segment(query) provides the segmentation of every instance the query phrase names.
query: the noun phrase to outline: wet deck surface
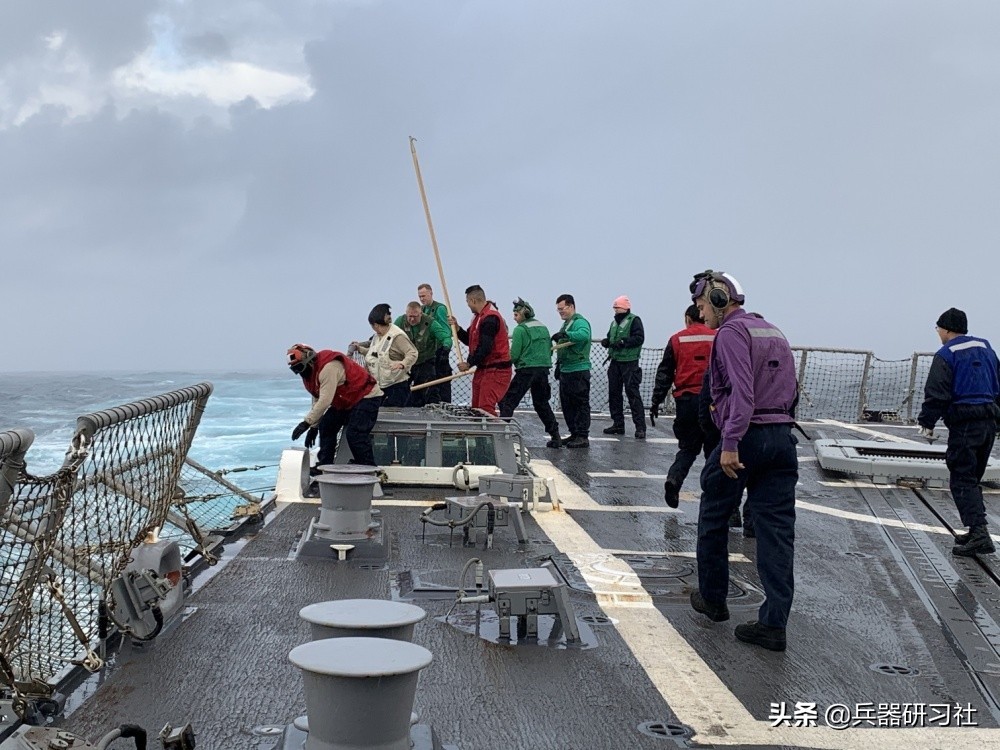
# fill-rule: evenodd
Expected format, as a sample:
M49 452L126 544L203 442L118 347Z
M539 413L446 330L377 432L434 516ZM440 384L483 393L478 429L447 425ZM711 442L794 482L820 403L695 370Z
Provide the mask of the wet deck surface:
M371 566L290 557L299 533L317 512L315 506L293 506L277 516L188 601L194 613L150 647L122 657L114 675L63 724L92 738L125 721L157 729L167 722L193 721L201 748L270 748L276 739L261 734L261 727L285 724L304 712L301 675L287 660L288 651L308 639L308 628L296 615L307 604L336 598L388 598L412 576L426 583L455 586L465 560L480 556L489 568L533 567L551 558L570 584L577 617L590 618L597 647L585 651L490 643L437 620L451 607L449 599L419 599L430 616L416 627L414 641L430 649L436 660L421 674L415 710L446 741L467 750L479 748L658 748L675 746L672 740L639 731L645 721L687 726L701 746L924 747L1000 744L1000 732L957 729L960 722L990 729L1000 726L1000 564L995 556L981 561L952 558L949 525L959 527L954 505L947 491L881 486L823 473L808 442L800 442L795 598L784 655L736 642L733 625L755 618L762 595L755 567L755 544L735 528L730 535L732 620L717 625L690 610L687 596L696 584L695 549L699 460L687 479L678 511L667 510L662 500L662 478L677 447L665 419L642 442L626 437L594 440L586 451L548 450L532 416L524 424L539 473L555 477L567 511L526 518L529 543L518 546L512 529L498 528L493 550L448 545L447 532L420 536L418 501L431 495L398 489L380 503L392 544L387 564ZM784 702L790 712L798 704L816 704L819 726L771 730L772 704ZM923 707L928 717L911 725L940 727L915 731L874 728L900 712L878 704ZM860 726L840 733L824 729L826 708L845 704ZM845 425L807 425L812 437L871 437ZM1000 492L989 491L986 500L993 531L1000 531ZM914 429L874 424L872 430L912 441ZM608 422L595 419L595 437ZM948 729L940 714L949 705ZM964 721L953 707L967 708Z

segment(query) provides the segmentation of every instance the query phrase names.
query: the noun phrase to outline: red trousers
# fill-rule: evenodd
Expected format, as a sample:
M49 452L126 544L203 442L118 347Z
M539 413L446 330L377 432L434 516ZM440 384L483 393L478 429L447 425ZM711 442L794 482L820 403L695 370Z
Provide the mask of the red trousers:
M495 416L498 415L497 406L509 387L512 377L511 367L503 368L477 369L473 374L472 389L472 407L481 409Z

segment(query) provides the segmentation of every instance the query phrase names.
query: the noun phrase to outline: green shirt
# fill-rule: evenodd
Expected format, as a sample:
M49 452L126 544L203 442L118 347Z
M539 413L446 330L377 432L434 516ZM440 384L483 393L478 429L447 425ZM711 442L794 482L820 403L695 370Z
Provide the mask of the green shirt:
M448 326L437 319L427 314L422 314L419 322L413 326L409 324L405 315L397 317L394 324L404 331L417 350L418 356L415 364L420 364L433 358L439 347L452 347L452 338Z
M549 331L546 326L536 319L530 319L519 324L513 329L510 356L515 368L540 367L551 368L551 343Z
M568 340L573 342L573 345L557 349L557 360L561 372L570 372L589 371L591 367L590 359L591 337L591 328L589 322L576 312L569 320L564 321L561 331L567 334Z

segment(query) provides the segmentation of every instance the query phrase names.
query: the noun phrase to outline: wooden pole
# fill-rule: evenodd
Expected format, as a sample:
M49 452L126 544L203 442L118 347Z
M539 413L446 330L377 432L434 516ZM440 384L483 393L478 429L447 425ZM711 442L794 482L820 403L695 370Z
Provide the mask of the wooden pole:
M443 377L416 385L411 385L410 390L411 392L427 388L473 374L476 371L474 367L469 370L461 372L448 376Z
M450 316L455 318L455 312L449 297L438 246L423 182L415 145L416 140L412 135L409 139L412 158L424 210L437 266L443 294ZM456 325L451 325L454 345L459 363L464 362Z

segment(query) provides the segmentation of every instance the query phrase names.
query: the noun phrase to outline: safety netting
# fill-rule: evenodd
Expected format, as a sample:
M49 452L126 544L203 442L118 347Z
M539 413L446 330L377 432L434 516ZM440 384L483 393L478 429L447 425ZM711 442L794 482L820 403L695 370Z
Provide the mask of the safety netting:
M797 416L801 420L830 419L852 422L869 421L914 422L923 398L923 390L933 353L915 353L909 358L898 360L881 360L872 351L824 348L792 347L800 393ZM596 413L608 412L608 352L595 343L591 349L591 408ZM643 348L639 360L642 376L640 392L645 409L650 408L657 369L663 358L663 348ZM452 381L452 399L454 403L471 404L471 377L462 377ZM558 384L553 373L550 377L553 409L560 410ZM670 415L674 410L673 399L669 397L660 411ZM525 410L532 409L531 395L526 394L519 407ZM628 401L623 399L624 409L629 410ZM452 352L453 368L457 361Z
M0 569L3 575L2 650L5 682L22 710L26 696L46 695L61 672L74 663L92 670L100 668L102 659L92 649L99 635L99 611L102 604L111 608L109 586L128 566L133 550L158 531L187 539L182 546L205 550L205 535L182 499L181 482L186 457L212 387L205 383L80 417L64 465L54 475L34 477L22 451L10 451L4 456L9 498L3 508L4 531L0 541Z

